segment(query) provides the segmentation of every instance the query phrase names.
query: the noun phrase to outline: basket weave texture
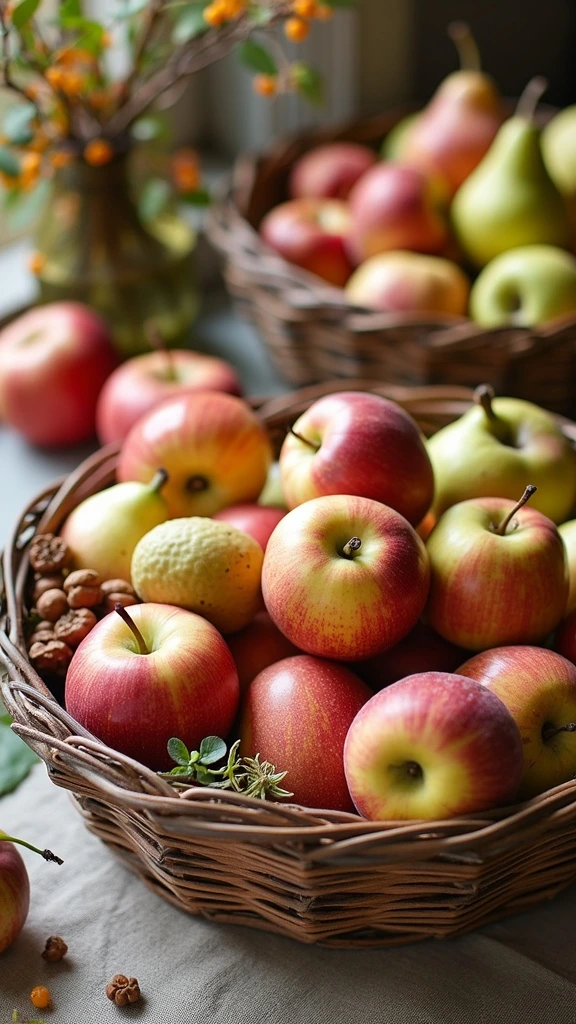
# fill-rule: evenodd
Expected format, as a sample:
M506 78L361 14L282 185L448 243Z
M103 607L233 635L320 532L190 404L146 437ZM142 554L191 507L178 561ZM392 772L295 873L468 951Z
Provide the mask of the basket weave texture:
M4 596L0 634L0 650L7 667L0 692L15 722L14 728L45 762L53 783L71 791L88 828L105 842L146 883L181 909L210 919L271 930L307 943L349 947L397 945L425 938L455 936L553 897L576 879L576 780L567 783L523 804L446 821L394 823L368 822L353 814L256 800L234 793L198 787L178 791L158 775L98 742L62 709L27 660L24 630L29 543L36 532L57 531L69 511L82 499L114 481L117 451L110 447L90 457L72 475L39 496L22 515L4 553ZM388 385L372 387L364 380L349 384L400 401L428 435L464 412L472 402L468 388L406 388ZM281 440L288 425L316 398L336 387L324 385L267 401L259 409L275 440ZM564 431L576 444L576 424L564 421Z
M342 292L273 253L260 238L257 230L266 212L287 198L288 173L297 158L318 144L345 139L377 147L404 111L348 124L336 130L311 131L280 143L264 155L244 156L237 162L231 187L213 205L206 222L208 236L222 257L224 278L243 315L254 322L278 371L288 383L298 387L329 379L362 377L408 385L492 383L497 393L522 397L565 415L576 415L576 317L565 317L533 329L511 327L488 330L462 317L380 313L352 307Z

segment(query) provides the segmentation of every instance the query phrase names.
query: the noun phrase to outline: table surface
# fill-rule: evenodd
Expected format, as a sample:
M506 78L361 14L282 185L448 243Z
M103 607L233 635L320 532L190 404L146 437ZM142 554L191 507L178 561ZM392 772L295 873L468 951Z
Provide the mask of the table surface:
M36 1017L59 1024L118 1021L122 1013L153 1024L346 1024L505 1024L576 1024L576 956L573 939L576 916L576 885L551 903L455 940L373 951L334 951L302 946L290 940L238 927L220 926L187 916L153 894L85 829L69 795L49 782L43 765L38 765L17 792L0 799L1 828L60 854L66 862L59 868L23 851L32 886L31 914L18 941L0 957L0 1022L12 1020L12 1011L17 1008L23 1021ZM89 449L45 453L31 449L7 429L0 427L2 487L0 494L0 539L3 543L23 505L53 479L71 470ZM284 391L251 327L236 320L222 300L213 300L195 328L195 346L230 358L239 369L248 394ZM138 977L143 994L142 1002L122 1012L105 999L104 988L115 972ZM39 955L49 934L61 934L69 944L69 955L61 964L46 965ZM27 999L32 986L43 983L51 988L55 1009L43 1014L33 1010Z

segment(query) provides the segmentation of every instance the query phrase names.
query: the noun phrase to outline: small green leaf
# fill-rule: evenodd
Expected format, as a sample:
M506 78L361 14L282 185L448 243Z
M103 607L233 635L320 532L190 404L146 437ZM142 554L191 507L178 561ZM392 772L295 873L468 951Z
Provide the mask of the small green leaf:
M22 0L22 2L16 6L12 13L12 22L15 27L20 30L27 24L34 15L39 7L41 0Z
M167 743L167 750L169 755L173 761L182 766L188 766L190 755L186 746L182 740L173 736Z
M302 62L297 62L292 65L291 72L292 81L297 91L307 99L311 103L317 106L321 106L324 101L324 90L323 79L317 70Z
M198 36L207 31L208 26L204 18L204 11L207 5L205 2L193 3L186 7L178 16L172 32L172 41L177 45L181 45Z
M0 719L0 796L14 790L25 779L33 765L38 761L38 756L10 729L11 717L7 714L1 714Z
M149 114L138 119L132 124L131 133L134 138L141 142L148 142L158 140L166 140L169 136L170 132L168 120L163 114Z
M24 146L28 144L34 136L34 132L31 125L37 113L35 106L30 103L13 105L7 112L2 126L4 135L9 142L15 145Z
M59 7L59 18L62 24L67 18L79 18L83 17L82 0L62 0Z
M221 760L226 756L227 749L226 744L219 736L208 736L201 741L200 748L200 760L203 765L211 764Z
M250 20L257 26L264 27L270 23L274 16L274 11L272 7L263 7L259 5L252 7L249 11Z
M172 193L169 183L163 179L159 178L151 178L145 183L140 196L138 207L140 215L144 221L151 221L158 217L166 207L170 199Z
M192 192L184 193L178 197L180 200L192 206L204 207L210 205L211 201L211 197L210 192L206 189L198 189Z
M277 75L278 69L275 61L269 50L261 44L248 37L239 49L239 53L242 63L249 68L257 72L273 76Z
M196 767L196 780L199 784L209 786L213 783L213 777L211 771L200 766Z
M6 147L0 145L0 171L11 177L17 178L20 173L20 163L18 159L12 151Z

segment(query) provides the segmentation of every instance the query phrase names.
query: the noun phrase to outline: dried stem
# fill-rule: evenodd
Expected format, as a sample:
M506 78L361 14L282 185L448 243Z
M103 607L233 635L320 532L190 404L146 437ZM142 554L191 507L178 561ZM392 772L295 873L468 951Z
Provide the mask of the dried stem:
M0 0L0 35L2 38L2 49L0 66L2 70L4 81L4 86L19 95L27 102L32 104L35 108L37 117L41 118L41 111L37 103L29 97L25 90L12 79L10 65L11 61L10 40L9 30L6 22L7 8L6 0Z
M121 108L126 102L141 71L142 61L161 14L165 12L165 0L151 0L144 13L144 18L139 37L136 43L131 70L120 86L116 107Z

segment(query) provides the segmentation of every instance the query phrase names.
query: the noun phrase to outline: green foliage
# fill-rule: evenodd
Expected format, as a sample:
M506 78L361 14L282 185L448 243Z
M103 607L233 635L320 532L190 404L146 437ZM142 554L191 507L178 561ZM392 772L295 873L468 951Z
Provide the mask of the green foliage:
M172 41L177 45L181 45L198 36L207 31L208 27L204 19L204 11L210 0L204 0L204 2L196 2L188 4L184 7L180 8L176 18L172 33Z
M147 7L149 0L119 0L118 9L115 13L115 17L119 19L125 19L141 12Z
M171 132L169 120L166 116L160 113L145 115L134 122L131 128L131 133L134 138L141 142L166 141L170 138Z
M187 785L195 783L218 789L227 789L260 799L265 799L269 796L277 799L292 796L290 792L279 786L286 775L286 771L277 772L274 766L266 761L261 762L258 753L254 758L239 756L240 739L236 741L231 747L224 765L219 768L209 767L225 759L228 748L223 740L215 736L209 736L202 740L198 751L189 752L183 741L175 737L170 739L167 745L168 753L178 766L166 773L158 773L168 778L178 776L186 780Z
M31 768L38 760L36 754L10 729L11 718L0 705L1 712L0 717L0 796L13 791L27 776Z
M292 65L291 75L293 83L297 91L311 103L317 106L321 106L324 101L324 85L322 77L317 70L303 62L298 62Z
M32 124L37 112L33 103L24 103L11 106L7 112L2 127L3 133L8 142L18 146L25 146L31 141L34 135Z
M12 201L8 203L9 208L8 220L11 230L20 231L29 227L35 222L42 212L48 200L50 193L50 182L45 179L39 182L31 191L14 190Z
M22 0L22 2L16 6L12 14L12 22L15 28L21 30L30 20L34 16L40 5L41 0Z
M248 38L239 48L240 59L244 65L254 71L272 76L276 76L278 72L277 64L269 50L263 45L257 42L253 38Z
M161 178L150 178L145 184L139 198L138 207L140 215L144 221L153 221L165 210L170 200L172 192L171 188L168 182Z
M0 146L0 171L11 177L17 178L20 172L20 162L15 154L8 148L4 146Z
M179 196L179 200L191 206L200 207L206 207L210 205L211 201L211 196L209 191L203 187L190 192L184 193Z

